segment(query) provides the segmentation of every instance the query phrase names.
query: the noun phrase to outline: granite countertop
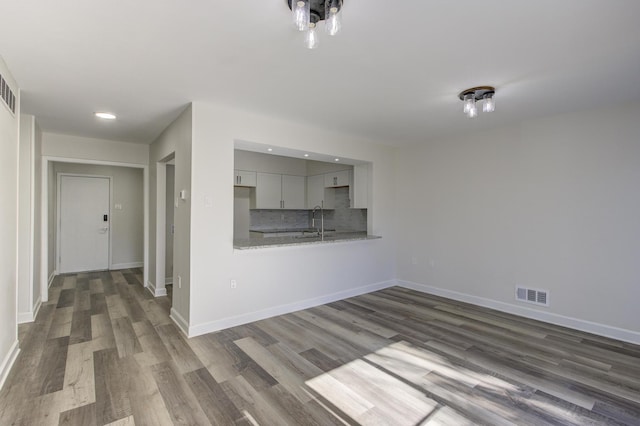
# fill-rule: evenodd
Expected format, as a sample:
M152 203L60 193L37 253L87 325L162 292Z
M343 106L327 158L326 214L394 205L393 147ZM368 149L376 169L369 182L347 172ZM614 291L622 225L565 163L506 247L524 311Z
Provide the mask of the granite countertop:
M299 232L316 232L319 230L315 228L282 228L280 229L250 229L250 232L265 233L278 233ZM331 232L335 231L335 229L325 229L325 232Z
M234 249L241 250L274 247L278 247L300 245L323 244L353 241L379 239L382 237L369 235L365 232L337 232L327 236L323 240L319 237L277 237L234 240Z

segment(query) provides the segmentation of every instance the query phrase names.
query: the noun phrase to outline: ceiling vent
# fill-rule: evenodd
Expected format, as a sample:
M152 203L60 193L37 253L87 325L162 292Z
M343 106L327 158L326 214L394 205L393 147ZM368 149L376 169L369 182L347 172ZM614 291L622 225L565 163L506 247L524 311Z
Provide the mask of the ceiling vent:
M15 116L15 106L16 100L12 90L10 88L4 78L0 74L0 96L5 104Z
M544 290L528 288L516 286L516 300L533 304L545 306L549 306L549 294L548 290Z

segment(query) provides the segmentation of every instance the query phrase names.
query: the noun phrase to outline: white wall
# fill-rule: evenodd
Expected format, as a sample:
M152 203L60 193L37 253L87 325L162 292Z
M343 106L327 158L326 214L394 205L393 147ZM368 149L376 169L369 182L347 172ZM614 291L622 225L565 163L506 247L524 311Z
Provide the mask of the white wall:
M42 149L42 132L34 118L34 149L32 177L33 184L33 191L32 195L33 205L33 227L34 232L33 249L32 253L33 257L32 268L32 294L34 318L42 298L41 291L42 274L41 265L42 260L41 249L41 245L43 240L41 214L42 216L42 197L40 196L42 189L42 159L41 155Z
M66 158L83 159L92 161L97 160L105 162L127 163L148 165L149 146L144 144L98 139L59 134L49 133L45 132L43 135L43 148L42 155L46 156Z
M398 234L398 277L407 285L529 316L640 343L640 326L638 304L640 297L640 192L640 103L530 121L517 126L448 139L428 141L419 146L400 150L397 158L398 206L397 212ZM549 290L551 304L548 308L515 302L514 293L515 284Z
M110 207L111 211L111 269L122 269L143 266L144 257L144 235L143 231L144 219L144 205L143 170L139 168L94 165L87 164L54 162L54 170L56 174L61 173L107 176L112 177L112 198ZM122 205L121 211L115 208L116 204Z
M194 335L324 301L388 285L395 279L394 235L395 191L393 149L357 137L203 103L193 103L191 225L191 292L190 333ZM384 237L379 240L297 247L239 251L233 249L233 220L234 188L230 180L234 165L234 140L249 141L373 162L375 170L372 185L373 196L369 210L374 212L370 230ZM230 289L230 279L237 280L237 289ZM297 135L309 135L301 140Z
M186 190L187 199L179 202L174 212L175 231L174 235L173 290L173 299L171 316L182 329L186 329L190 316L190 280L190 248L191 160L192 109L190 105L173 123L169 125L150 146L149 161L150 166L149 181L150 188L149 197L149 209L151 213L149 219L149 285L156 294L162 294L164 290L165 273L166 215L165 205L166 197L166 162L175 155L175 191ZM227 176L231 187L232 171ZM181 277L181 286L178 282L177 276Z
M307 164L306 160L263 153L253 152L241 150L235 150L234 157L234 169L253 171L268 173L284 174L302 176L306 176L307 170Z
M0 360L0 387L1 387L18 352L17 329L17 232L18 224L17 217L18 195L18 163L20 94L18 86L1 57L0 58L0 72L16 97L16 114L11 113L2 100L0 100L0 148L3 152L0 156L0 199L3 203L0 213L0 295Z
M34 116L22 114L20 118L19 176L18 235L18 323L33 321L40 305L40 252L39 245L41 240L40 231L40 220L35 220L40 214L40 199L36 195L40 189L40 175L41 161L40 157L41 141L41 133L36 123Z

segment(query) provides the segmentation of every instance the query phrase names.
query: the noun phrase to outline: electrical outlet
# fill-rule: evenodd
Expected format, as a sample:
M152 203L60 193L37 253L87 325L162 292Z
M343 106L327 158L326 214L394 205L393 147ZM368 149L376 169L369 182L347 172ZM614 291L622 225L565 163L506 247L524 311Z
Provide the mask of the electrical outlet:
M231 289L235 289L237 287L237 283L236 280L232 280L234 279L230 280L230 287Z
M180 275L178 275L177 278L178 284L178 288L181 289L182 287L182 280Z

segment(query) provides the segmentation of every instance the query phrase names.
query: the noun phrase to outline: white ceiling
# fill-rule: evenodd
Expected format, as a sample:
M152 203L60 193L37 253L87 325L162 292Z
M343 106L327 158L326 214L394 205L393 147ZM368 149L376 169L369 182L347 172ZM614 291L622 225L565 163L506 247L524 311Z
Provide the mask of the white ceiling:
M357 134L389 144L413 143L434 137L519 122L525 119L640 99L640 0L344 0L343 31L333 39L322 32L319 48L310 52L302 46L302 35L293 29L286 0L93 0L23 0L1 2L0 52L22 89L22 111L36 116L43 131L149 144L190 101L213 102ZM471 120L462 115L458 92L476 85L496 86L496 112ZM92 116L96 110L109 110L119 115L117 122L101 122Z

